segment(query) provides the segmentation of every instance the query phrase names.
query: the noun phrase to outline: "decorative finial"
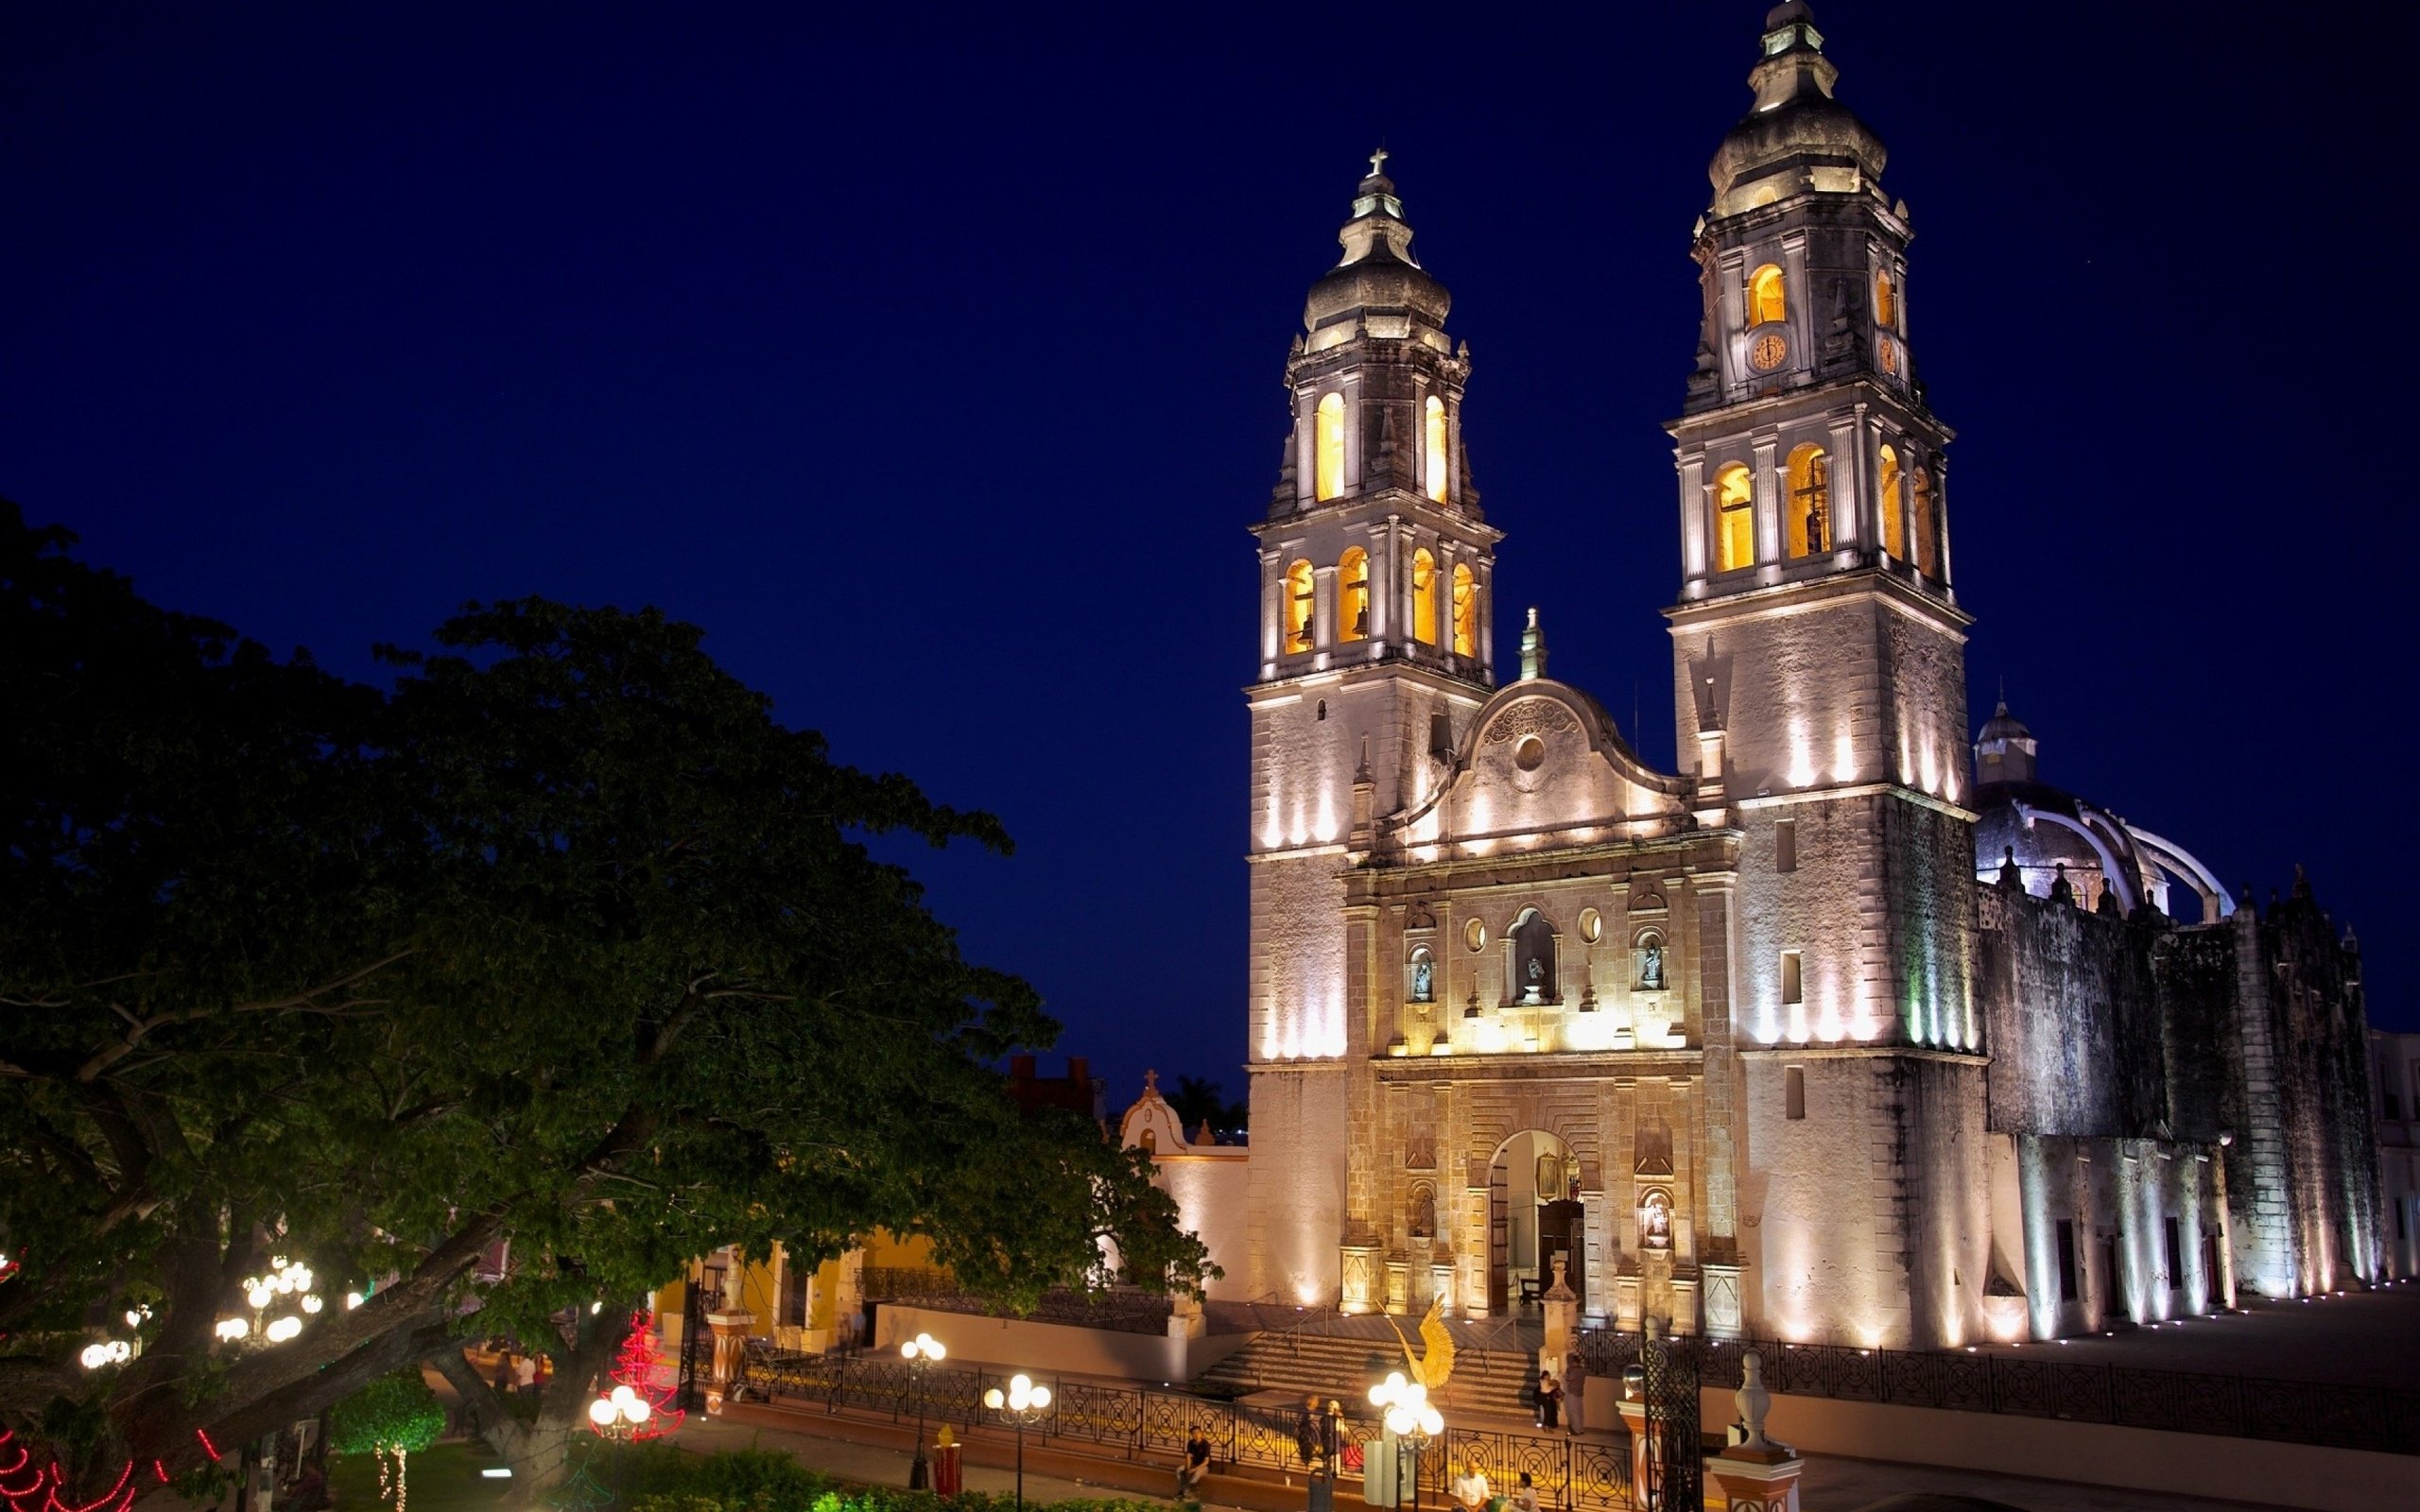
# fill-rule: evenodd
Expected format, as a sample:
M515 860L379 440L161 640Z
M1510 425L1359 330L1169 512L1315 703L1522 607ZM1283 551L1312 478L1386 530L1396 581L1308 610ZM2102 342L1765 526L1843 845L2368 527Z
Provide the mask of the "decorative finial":
M1390 155L1382 145L1370 155L1371 176L1375 177L1383 173L1383 163Z
M2008 708L2005 693L2005 679L2003 674L1998 680L1998 690L1996 713L2004 717L2008 713Z
M1147 1069L1145 1079L1145 1092L1147 1096L1158 1096L1156 1069Z
M1543 678L1546 672L1547 651L1539 618L1539 610L1532 607L1528 610L1527 624L1521 638L1520 649L1522 680L1531 680Z

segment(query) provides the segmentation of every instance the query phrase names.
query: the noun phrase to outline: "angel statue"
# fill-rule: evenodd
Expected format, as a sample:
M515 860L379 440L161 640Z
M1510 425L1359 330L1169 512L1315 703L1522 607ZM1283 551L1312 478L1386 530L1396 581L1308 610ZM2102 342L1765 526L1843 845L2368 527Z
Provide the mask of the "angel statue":
M1390 1316L1388 1322L1405 1349L1407 1374L1433 1398L1442 1391L1450 1376L1455 1359L1455 1346L1443 1316L1442 1299L1433 1297L1418 1330L1425 1350L1425 1355L1415 1356L1409 1342Z

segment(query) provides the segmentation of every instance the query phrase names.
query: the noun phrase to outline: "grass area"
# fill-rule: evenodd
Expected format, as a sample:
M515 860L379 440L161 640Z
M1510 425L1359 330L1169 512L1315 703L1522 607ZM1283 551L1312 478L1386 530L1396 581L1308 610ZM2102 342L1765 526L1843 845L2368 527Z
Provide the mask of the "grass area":
M406 1494L409 1512L495 1512L504 1505L513 1484L510 1480L481 1478L480 1469L500 1464L482 1442L443 1444L407 1456ZM389 1504L379 1500L377 1466L371 1454L333 1455L330 1462L330 1491L335 1512L375 1512Z

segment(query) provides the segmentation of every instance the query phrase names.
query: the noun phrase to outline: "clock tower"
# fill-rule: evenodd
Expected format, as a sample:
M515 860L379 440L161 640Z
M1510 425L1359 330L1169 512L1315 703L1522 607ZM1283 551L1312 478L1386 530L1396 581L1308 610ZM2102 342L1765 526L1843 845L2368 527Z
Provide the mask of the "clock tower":
M1809 1135L1811 1114L1762 1123L1783 1108L1824 1105L1919 1167L1874 1171L1876 1192L1943 1184L1940 1202L1876 1206L1854 1221L1834 1203L1801 1225L1844 1253L1763 1257L1764 1315L1869 1318L1873 1336L1896 1343L1963 1337L1979 1303L1981 1214L1966 1212L1981 1174L1944 1164L1968 1102L1980 1119L1981 1022L1971 986L1973 834L1966 760L1962 612L1953 592L1944 478L1948 429L1934 417L1915 374L1909 335L1909 211L1883 189L1884 144L1832 93L1838 77L1806 5L1791 0L1768 14L1748 112L1726 135L1710 167L1713 198L1694 234L1703 292L1702 335L1675 438L1683 577L1671 622L1680 765L1698 779L1701 815L1742 833L1733 1009L1743 1046L1746 1147L1771 1178L1768 1218L1838 1191L1839 1147Z

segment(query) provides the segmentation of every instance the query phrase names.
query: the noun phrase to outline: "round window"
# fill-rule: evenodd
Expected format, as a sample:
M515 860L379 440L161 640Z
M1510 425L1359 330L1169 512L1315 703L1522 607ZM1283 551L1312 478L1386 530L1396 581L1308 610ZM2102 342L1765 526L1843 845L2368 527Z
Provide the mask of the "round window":
M1517 767L1525 772L1535 771L1544 764L1546 757L1546 747L1542 739L1534 734L1523 736L1516 746L1514 753L1514 761Z
M1464 926L1463 935L1467 948L1475 953L1485 946L1487 939L1487 929L1480 919L1475 918L1468 920Z
M1602 917L1595 908L1584 908L1579 917L1579 931L1583 940L1592 944L1601 939L1603 929Z

